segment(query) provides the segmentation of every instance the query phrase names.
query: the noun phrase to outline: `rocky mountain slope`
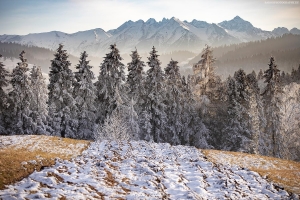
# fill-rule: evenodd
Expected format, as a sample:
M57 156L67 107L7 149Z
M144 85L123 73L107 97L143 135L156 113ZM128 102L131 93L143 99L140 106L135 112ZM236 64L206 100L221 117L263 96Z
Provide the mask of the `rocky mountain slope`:
M237 16L231 20L218 23L208 23L204 21L193 20L190 22L186 21L182 21L174 17L170 19L164 19L158 22L151 18L147 21L139 20L135 22L131 21L126 22L116 29L105 31L100 28L69 34L57 31L42 33L32 33L24 36L18 35L0 35L0 42L10 42L47 48L54 51L57 48L59 43L63 43L70 53L78 57L81 52L85 50L92 56L102 57L107 51L110 44L116 43L122 53L129 53L136 47L140 53L149 52L152 46L156 47L158 51L163 53L180 50L188 50L197 53L201 52L204 45L207 44L214 46L259 40L275 36L280 36L285 33L300 34L300 29L294 28L290 31L283 27L274 29L273 31L267 31L254 27L251 23Z

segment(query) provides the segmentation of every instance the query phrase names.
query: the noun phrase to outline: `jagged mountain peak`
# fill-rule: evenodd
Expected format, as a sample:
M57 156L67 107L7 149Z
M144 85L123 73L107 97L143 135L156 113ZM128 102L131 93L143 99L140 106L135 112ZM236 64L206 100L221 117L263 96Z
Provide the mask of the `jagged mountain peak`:
M72 34L69 35L74 35L88 33L95 32L99 33L102 32L106 32L101 28L94 28L96 29L92 29L84 31L79 31Z
M298 35L300 35L300 30L296 28L292 28L290 31L290 33Z
M173 16L171 19L171 20L180 21L179 19Z
M184 22L177 18L173 17L168 21L175 24L178 24L185 29L189 29L187 25L188 24Z
M158 22L153 18L149 18L146 22L146 24L153 24Z
M185 23L185 22L180 20L180 19L173 16L174 17L168 18L163 18L161 22L160 20L160 23L165 24L166 23L170 23L171 21L171 23L175 22L180 23Z
M274 28L272 32L273 33L276 35L281 36L284 34L289 33L289 30L287 28L283 27L276 27L278 28Z
M164 23L165 23L170 20L166 18L163 18L161 22Z
M197 28L205 28L209 26L209 23L205 22L206 21L201 21L194 19L189 23L192 25L196 27Z
M246 21L244 20L239 16L238 15L234 17L233 20L238 21Z
M224 28L229 30L233 30L241 32L248 31L254 28L252 24L249 22L242 19L241 17L237 16L232 19L233 20L226 21L226 20L218 24L219 25Z
M112 34L113 35L117 34L128 28L138 22L134 22L131 20L129 20L127 21L120 26L116 29L109 30L108 33Z
M0 42L10 42L47 48L52 50L56 49L59 43L64 43L69 52L74 55L79 55L83 50L88 52L94 56L102 55L107 52L108 45L116 43L121 51L125 53L132 51L136 46L142 54L148 51L154 45L160 51L167 52L181 50L186 50L196 52L200 52L205 44L213 45L214 46L265 39L274 36L278 36L279 32L288 32L287 28L278 28L273 31L264 31L255 27L249 22L243 19L239 16L235 16L233 19L216 24L194 19L190 22L181 20L175 17L163 18L160 22L151 17L147 21L139 20L135 21L129 20L122 24L118 28L106 31L100 28L85 31L81 31L71 34L55 31L44 33L31 34L22 36L16 35L0 35ZM300 34L300 29L294 28L289 32L293 34Z

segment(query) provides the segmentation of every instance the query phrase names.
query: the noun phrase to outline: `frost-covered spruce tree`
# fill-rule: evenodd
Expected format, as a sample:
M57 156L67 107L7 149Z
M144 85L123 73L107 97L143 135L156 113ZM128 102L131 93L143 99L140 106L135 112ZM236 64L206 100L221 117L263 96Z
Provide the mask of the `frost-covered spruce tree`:
M196 101L194 100L190 82L191 76L188 77L188 81L183 75L182 80L182 94L184 98L181 102L182 111L183 111L181 118L182 120L182 132L180 136L181 144L186 145L194 145L193 141L194 141L193 137L194 133L194 119L196 118L197 114L195 108L196 108L195 103Z
M237 103L238 103L239 109L238 111L240 116L239 116L238 120L239 120L241 125L242 125L243 132L240 133L242 134L246 134L241 137L246 137L250 140L248 141L251 142L250 129L249 131L250 128L248 123L250 119L249 112L249 106L250 108L249 99L249 94L247 89L248 87L248 83L246 74L244 70L240 69L234 73L234 77L236 86L236 90L237 94L236 99ZM242 145L240 149L247 152L250 152L250 143L248 144L240 144Z
M27 61L24 56L26 51L22 51L19 57L21 61L13 70L12 74L12 78L10 82L12 86L12 90L9 94L10 99L12 103L10 106L9 111L11 112L10 127L9 132L12 134L34 134L36 129L36 125L33 120L30 116L32 111L30 109L30 102L32 98L32 90L30 86L30 82L27 73L29 70L28 66Z
M300 63L297 71L296 80L296 81L299 85L300 81Z
M182 118L183 111L182 102L185 100L182 91L182 81L179 69L178 62L173 60L171 60L165 69L166 94L165 102L166 106L166 113L168 117L167 122L167 137L168 137L167 141L173 144L177 145L182 143L181 139L182 135L182 127L183 129Z
M262 80L263 78L263 72L261 68L257 76L257 80Z
M228 126L224 130L224 143L223 149L227 150L240 151L244 151L248 152L250 147L251 140L249 131L246 122L248 117L246 116L247 110L245 106L246 98L245 88L243 88L243 80L246 76L243 71L239 70L239 71L235 73L235 78L229 77L227 82L228 86L228 117Z
M100 73L98 77L98 81L95 84L97 91L97 97L96 101L97 111L97 122L101 124L112 112L117 106L117 96L116 91L121 91L122 95L122 99L126 98L123 86L122 84L125 80L124 66L121 62L122 59L116 46L116 44L110 46L110 53L106 54L103 62L100 67Z
M229 122L224 134L227 140L229 137L229 145L223 147L229 150L241 151L253 153L259 153L259 146L258 144L262 126L264 122L262 112L262 107L259 95L259 90L255 72L248 75L245 74L244 70L240 69L234 73L234 79L228 79L228 108Z
M182 131L180 136L181 144L195 146L199 148L208 148L212 147L206 142L209 138L209 131L203 123L201 118L200 118L196 108L196 102L193 95L190 82L191 82L190 77L188 77L188 81L186 81L185 77L182 77L182 96L185 98L181 101L182 113Z
M282 116L280 114L280 107L282 102L280 96L281 93L283 92L279 81L280 75L280 71L275 63L274 57L270 58L269 68L264 73L265 82L267 84L262 94L263 101L265 110L266 124L265 134L263 140L263 154L266 155L282 158L281 149L287 147L284 147L283 138L281 127L281 120Z
M140 132L139 137L147 141L153 142L152 127L151 120L152 118L151 113L146 110L143 110L139 117L139 124Z
M96 115L95 114L96 110L95 106L96 92L96 88L92 82L95 78L92 70L92 66L89 65L89 61L87 61L88 54L84 51L81 55L79 62L76 67L77 71L75 74L76 81L74 83L74 90L73 92L75 101L77 106L78 112L77 116L78 120L77 138L86 139L93 139L96 119Z
M236 84L237 96L238 100L242 106L246 109L248 108L248 102L249 96L246 90L246 89L248 85L247 78L245 71L241 69L240 69L234 73L234 78L236 82ZM244 116L242 117L246 117L248 116Z
M51 126L53 129L53 135L57 135L62 137L66 137L75 138L77 130L77 111L76 102L73 97L73 90L74 76L71 69L69 68L71 64L68 59L67 51L63 49L63 45L60 43L59 47L54 55L55 57L51 62L50 72L49 74L50 82L48 86L49 92L49 98L48 102L49 110L49 115L51 118Z
M150 138L153 137L154 142L165 142L167 137L166 134L167 117L165 111L166 107L164 103L165 97L165 91L164 76L163 72L161 68L161 63L158 58L157 52L154 47L153 47L147 62L149 69L147 72L145 83L145 87L146 95L144 101L143 107L143 111L147 111L151 117L150 121L152 130L151 129L151 134Z
M131 62L127 64L128 70L127 83L129 91L128 92L128 97L129 99L133 99L136 103L135 104L135 108L137 108L139 113L142 102L142 96L143 98L145 92L144 83L144 78L145 74L143 70L145 66L145 65L138 53L136 49L135 51L132 51L131 58L132 58Z
M8 86L9 82L10 81L6 78L9 76L9 72L4 68L4 65L1 61L0 64L0 134L7 134L6 128L7 124L5 122L5 118L8 104L8 97L5 91L4 92L4 88ZM0 53L0 58L1 60L2 56Z
M291 79L293 82L297 82L298 75L298 71L293 68L292 69L291 75ZM281 76L280 78L282 78Z
M240 109L238 111L242 117L239 120L243 130L239 133L247 133L244 136L248 137L249 143L245 145L241 144L242 145L240 149L246 152L255 153L259 154L259 138L261 134L262 128L265 122L263 113L262 104L259 93L258 81L257 81L255 72L254 71L250 74L246 75L245 71L241 69L235 72L234 77L236 85L237 95L236 101L240 105Z
M141 139L139 133L140 135L139 121L137 112L135 110L134 106L136 103L132 98L131 100L128 107L127 122L128 120L129 131L132 136L132 139L137 140Z
M193 88L195 95L196 93L199 98L201 94L202 95L205 95L209 97L211 97L214 92L216 84L215 84L217 80L217 76L215 74L213 65L216 59L213 56L213 52L210 46L206 45L202 52L201 59L198 63L193 66L194 74L194 83Z
M263 127L265 126L265 120L263 111L263 107L260 95L260 90L258 86L258 81L255 75L255 74L252 73L247 75L247 86L246 90L248 94L249 99L248 103L249 103L248 111L249 117L248 124L251 137L250 153L260 154L260 150L259 141L263 131Z
M49 134L48 119L48 107L47 103L48 99L48 92L46 83L42 73L41 67L39 67L33 66L32 70L30 72L30 78L31 82L30 84L32 91L32 97L30 103L30 107L32 111L31 116L33 120L36 125L36 134Z
M198 112L201 113L201 118L204 122L206 126L211 132L211 144L217 147L220 144L222 135L221 137L220 133L224 128L224 107L225 107L223 99L224 90L224 86L222 82L220 77L215 74L214 65L215 59L213 56L213 52L212 48L206 45L201 54L201 60L196 64L193 67L194 74L191 78L192 87L195 99L198 103L197 108Z
M293 160L300 161L300 147L299 143L300 133L299 125L300 107L300 84L294 83L290 83L292 84L287 85L283 88L282 103L281 109L282 117L282 130L283 140L282 142L286 148L280 150L283 159L288 159Z
M96 137L95 135L96 140L100 141L105 139L118 141L134 139L138 139L137 137L138 131L137 116L133 108L133 102L131 108L124 104L117 87L115 88L116 104L116 108L112 111L111 115L108 115L103 124L99 126L98 130L96 132Z

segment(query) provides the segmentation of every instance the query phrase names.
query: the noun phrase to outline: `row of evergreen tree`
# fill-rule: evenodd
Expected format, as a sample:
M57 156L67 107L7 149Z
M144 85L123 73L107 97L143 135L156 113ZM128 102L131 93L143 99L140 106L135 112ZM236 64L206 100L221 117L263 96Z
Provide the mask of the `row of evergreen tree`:
M200 104L199 109L203 121L210 133L210 137L208 143L219 149L247 152L295 160L299 160L300 150L299 142L300 132L300 125L299 121L300 113L300 88L299 83L300 73L300 69L292 71L292 79L283 72L281 73L276 64L274 57L270 57L269 68L263 72L262 69L257 76L254 71L247 75L244 70L240 69L234 73L233 77L229 76L226 81L222 82L219 77L214 74L213 64L215 60L212 55L212 51L208 46L202 55L202 59L194 66L196 74L201 75L193 77L193 85L195 97Z
M110 45L110 51L105 57L100 66L100 72L96 81L86 52L82 52L74 74L70 68L67 51L63 49L63 44L59 46L51 62L48 89L40 67L34 67L30 70L24 55L24 51L19 55L21 60L10 75L6 70L1 62L0 67L0 134L43 134L82 139L97 139L97 137L116 139L141 139L157 142L168 142L172 144L192 145L203 148L213 147L219 149L234 150L299 160L300 150L295 141L286 142L285 137L287 131L283 131L281 106L284 83L291 82L284 73L280 74L273 57L270 58L269 69L256 75L254 72L247 75L243 70L239 70L225 81L215 74L213 65L215 61L213 57L211 48L207 46L203 51L201 59L194 67L194 74L186 78L180 74L178 63L172 59L163 71L157 52L154 46L148 58L148 62L144 63L136 50L131 53L132 60L127 65L128 74L124 75L125 66L116 45ZM300 69L292 73L294 77L300 76ZM300 135L297 130L288 134ZM146 64L149 69L145 72Z
M208 132L199 117L195 109L193 95L185 78L180 75L179 68L176 61L171 60L164 72L161 67L157 52L153 47L147 62L149 69L145 74L144 70L146 66L136 50L131 53L132 60L128 65L128 74L126 78L119 51L114 44L110 46L110 52L105 57L101 65L98 80L93 84L95 77L89 64L87 52L82 53L79 62L76 66L77 70L74 74L71 70L66 50L60 45L51 64L48 89L40 67L33 67L28 75L29 68L23 51L20 55L20 61L10 76L1 63L1 99L2 103L1 114L1 134L47 134L73 138L88 139L94 139L94 132L104 131L104 125L113 123L115 114L123 119L122 123L126 123L130 133L130 138L152 140L156 142L169 142L173 144L183 144L207 147L206 139ZM7 95L3 89L10 84L11 88Z

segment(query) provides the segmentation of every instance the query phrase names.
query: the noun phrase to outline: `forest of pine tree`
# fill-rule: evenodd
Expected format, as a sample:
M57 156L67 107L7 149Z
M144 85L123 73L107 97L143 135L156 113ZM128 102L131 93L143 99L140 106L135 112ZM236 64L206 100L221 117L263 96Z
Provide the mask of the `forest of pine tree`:
M284 72L276 62L275 57L270 57L268 65L259 66L264 70L247 74L244 70L240 69L223 81L215 72L215 61L213 49L208 46L204 48L200 58L193 68L195 74L185 77L180 74L180 67L176 60L171 59L166 66L162 66L159 55L154 46L150 52L146 63L142 61L137 49L131 52L131 61L125 65L116 44L113 44L99 66L100 71L97 78L94 74L87 52L82 52L78 62L71 64L67 51L60 44L52 59L49 71L49 81L47 85L40 66L28 67L25 51L20 51L20 61L10 74L1 61L0 63L0 135L25 134L41 134L80 139L95 140L144 140L156 142L165 142L175 145L190 145L200 148L210 148L259 154L300 161L300 147L299 143L300 133L300 67L292 70L291 74Z
M221 74L224 81L229 75L233 75L235 71L239 70L240 68L244 69L246 73L250 73L254 70L258 72L261 69L266 69L262 63L267 63L271 56L275 57L278 64L281 70L287 72L291 73L292 69L299 65L300 61L300 35L286 34L279 37L273 38L269 38L265 40L255 41L244 43L234 44L221 46L213 48L214 55L217 59L215 64L217 74ZM201 53L188 62L190 66L197 62L201 59L202 54Z

